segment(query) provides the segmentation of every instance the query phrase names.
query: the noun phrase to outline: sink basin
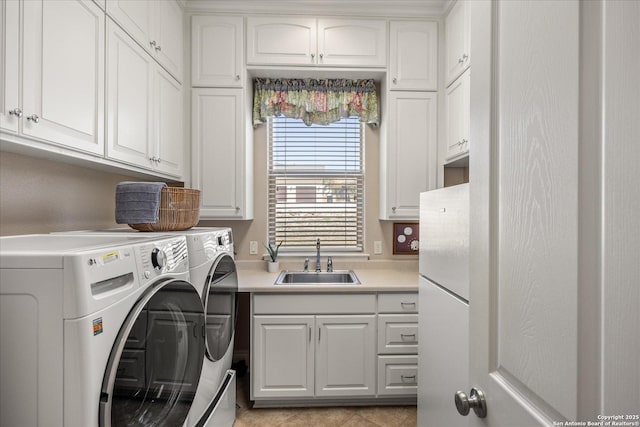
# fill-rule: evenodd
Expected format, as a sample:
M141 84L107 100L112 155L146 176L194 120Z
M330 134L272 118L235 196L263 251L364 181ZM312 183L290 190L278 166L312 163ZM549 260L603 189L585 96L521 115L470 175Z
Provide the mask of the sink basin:
M277 285L343 285L347 284L351 285L360 284L359 280L353 271L349 270L337 270L332 272L322 272L286 271L282 271L274 283Z

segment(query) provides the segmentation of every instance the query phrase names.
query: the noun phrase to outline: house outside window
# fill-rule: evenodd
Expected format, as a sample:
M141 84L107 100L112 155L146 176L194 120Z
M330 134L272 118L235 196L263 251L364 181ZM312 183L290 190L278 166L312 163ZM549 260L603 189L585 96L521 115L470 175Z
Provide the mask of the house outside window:
M296 251L315 250L316 237L321 239L322 247L337 251L363 251L364 207L364 146L362 125L357 117L349 117L328 125L305 125L300 119L280 117L269 118L268 133L269 148L268 163L269 202L268 215L269 242L283 242L282 251Z

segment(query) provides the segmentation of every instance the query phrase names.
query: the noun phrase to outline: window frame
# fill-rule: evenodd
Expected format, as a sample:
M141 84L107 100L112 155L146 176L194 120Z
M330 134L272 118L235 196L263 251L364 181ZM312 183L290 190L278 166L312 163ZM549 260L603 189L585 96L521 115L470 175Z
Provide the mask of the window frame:
M307 169L296 167L294 172L288 175L286 171L282 173L276 173L273 161L273 118L269 118L266 128L267 138L267 199L267 241L278 243L282 240L278 234L275 216L277 200L284 197L279 185L275 180L279 177L302 177L308 179L341 179L350 180L355 179L356 183L355 197L356 195L355 208L356 212L353 217L355 221L355 236L353 245L335 245L320 236L324 254L328 252L357 256L364 254L365 244L365 223L366 219L365 200L366 177L365 158L365 130L364 123L360 122L358 117L352 115L349 119L357 122L359 137L358 147L359 153L358 172L347 172L345 168L342 172L312 173L312 168ZM287 245L285 241L280 250L280 255L291 255L311 253L316 251L315 241L318 233L307 233L308 245ZM281 116L275 119L290 120L299 120L301 125L305 126L302 120L288 118ZM300 187L305 186L297 184L296 189L296 194L301 195ZM332 126L339 122L328 125L311 125L317 127ZM349 228L345 219L345 230Z

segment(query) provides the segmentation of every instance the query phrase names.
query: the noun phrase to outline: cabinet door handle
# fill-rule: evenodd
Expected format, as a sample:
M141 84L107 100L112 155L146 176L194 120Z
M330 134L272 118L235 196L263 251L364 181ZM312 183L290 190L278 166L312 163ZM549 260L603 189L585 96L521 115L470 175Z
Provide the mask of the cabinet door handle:
M415 382L416 376L416 375L407 376L403 375L401 375L401 378L402 382L405 382L405 380L413 380L410 382Z
M161 51L161 47L162 46L158 45L155 47L155 50L158 51L156 52Z
M22 117L23 113L21 109L17 108L14 109L9 111L10 116L11 115L15 115L18 118Z
M33 115L27 117L27 120L29 120L33 122L34 123L38 123L39 121L39 116L35 114L31 114Z
M240 79L240 75L236 75L235 78L236 81L239 81Z
M463 53L462 59L464 60L468 59L469 56L465 53Z
M397 84L397 78L393 78L392 81L394 84Z
M157 44L155 40L151 40L153 41L150 41L150 46L154 48L155 48Z
M416 303L414 302L400 302L400 303L402 307L406 306L410 306L415 307L416 305Z
M409 338L410 336L414 341L416 337L416 334L401 334L401 339Z
M462 64L464 62L463 58L459 58L458 61L459 64Z
M313 60L315 58L315 54L313 53L311 53L311 59Z
M323 60L323 55L321 52L319 56L321 61Z
M391 208L392 212L395 213L396 211L396 207L395 206Z
M309 334L308 335L309 339L309 343L311 343L312 333L312 328L310 325L308 329Z
M321 327L317 328L319 329L318 336L318 340L320 343L321 335Z

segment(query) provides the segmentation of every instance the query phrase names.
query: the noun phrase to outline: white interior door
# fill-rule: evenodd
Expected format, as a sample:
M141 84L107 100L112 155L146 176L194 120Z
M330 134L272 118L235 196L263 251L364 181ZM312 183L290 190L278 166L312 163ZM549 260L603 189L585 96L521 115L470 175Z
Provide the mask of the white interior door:
M470 376L466 391L473 387L485 392L486 419L471 414L472 425L497 427L567 425L564 421L596 422L621 414L630 424L639 422L640 394L639 287L640 232L635 219L640 205L638 161L640 148L625 141L639 133L640 91L637 81L640 58L626 54L639 40L640 3L634 2L594 2L471 1L473 68L471 79L471 134L475 144L471 147L470 322Z
M464 392L475 386L486 394L487 412L484 423L471 412L475 425L506 426L546 426L564 419L576 420L578 413L578 243L579 61L579 29L580 7L578 2L471 2L473 21L472 49L476 60L471 84L473 108L471 121L482 121L489 108L490 122L476 123L475 130L482 135L482 149L471 151L471 205L470 382ZM479 96L480 92L493 97L493 105ZM490 87L491 73L493 70L494 86ZM487 50L492 37L496 43Z

